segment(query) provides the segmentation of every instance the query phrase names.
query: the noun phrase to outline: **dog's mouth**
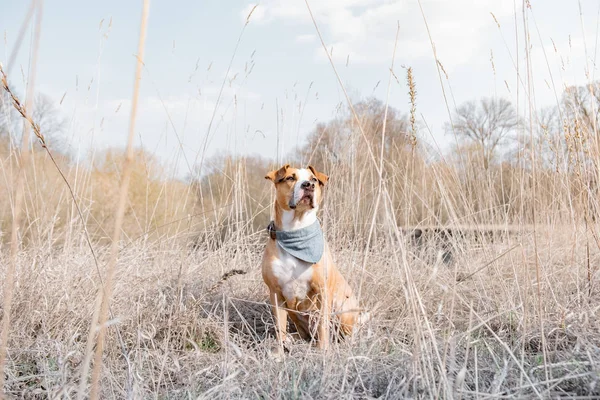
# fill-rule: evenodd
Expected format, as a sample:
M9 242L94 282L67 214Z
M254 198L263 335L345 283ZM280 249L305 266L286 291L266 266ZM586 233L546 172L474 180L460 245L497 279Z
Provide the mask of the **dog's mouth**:
M311 193L305 193L301 198L298 203L301 204L312 205L313 198L313 194Z
M313 203L314 195L312 192L306 191L295 203L293 198L291 201L290 199L289 206L291 209L295 209L299 205L303 205L313 207Z

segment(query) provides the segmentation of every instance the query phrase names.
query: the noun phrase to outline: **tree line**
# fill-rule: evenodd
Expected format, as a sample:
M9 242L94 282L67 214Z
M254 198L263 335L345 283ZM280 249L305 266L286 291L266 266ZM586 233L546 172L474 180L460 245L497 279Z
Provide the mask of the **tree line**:
M317 124L300 147L286 158L289 163L305 166L310 164L330 175L323 218L335 218L336 235L350 239L360 237L371 220L380 179L379 166L391 209L379 209L378 213L391 213L399 226L438 225L457 223L481 224L496 223L531 223L535 212L544 222L593 221L597 213L597 187L600 155L598 135L600 95L599 84L566 88L557 106L523 114L507 99L491 97L466 102L456 107L443 128L453 146L442 154L432 149L421 133L425 130L411 122L409 115L386 105L374 98L355 103L353 112L346 110L330 121ZM188 234L219 242L228 237L262 229L269 222L272 195L263 173L276 165L266 157L247 155L236 157L222 153L211 157L184 182L167 175L167 166L140 148L135 159L136 181L131 187L127 228L131 237L158 232L178 234L187 229ZM120 168L119 151L109 150L96 155L88 167L77 166L68 156L65 137L67 124L55 105L46 97L38 96L33 116L51 143L61 143L54 150L63 153L62 164L70 178L79 182L76 186L89 217L85 222L100 241L109 230L112 202L109 194L116 190ZM52 184L51 167L37 169L37 181L30 181L28 215L34 227L42 220L67 236L74 216L67 197L56 191L59 183ZM0 117L0 152L5 180L9 185L14 167L10 143L18 137L23 121L12 109L8 100L3 96ZM0 201L1 230L5 232L10 222L10 200ZM40 165L47 162L41 154L33 160ZM53 217L41 217L42 210L49 211ZM47 187L39 174L46 174ZM38 228L37 235L49 228Z

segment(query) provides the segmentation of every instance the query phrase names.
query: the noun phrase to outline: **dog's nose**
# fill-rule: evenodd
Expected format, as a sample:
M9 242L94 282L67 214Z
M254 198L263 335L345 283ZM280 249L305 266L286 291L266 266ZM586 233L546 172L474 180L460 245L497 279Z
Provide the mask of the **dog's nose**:
M301 185L301 188L306 189L311 189L311 190L315 188L315 184L308 181L304 181Z

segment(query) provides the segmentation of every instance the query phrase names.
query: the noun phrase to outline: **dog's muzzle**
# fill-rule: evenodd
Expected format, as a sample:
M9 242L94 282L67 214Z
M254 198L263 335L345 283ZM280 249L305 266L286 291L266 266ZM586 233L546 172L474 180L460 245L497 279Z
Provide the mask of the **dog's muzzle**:
M308 181L303 181L296 184L293 195L288 204L291 209L295 209L298 205L298 204L303 203L312 207L314 207L314 199L315 183Z

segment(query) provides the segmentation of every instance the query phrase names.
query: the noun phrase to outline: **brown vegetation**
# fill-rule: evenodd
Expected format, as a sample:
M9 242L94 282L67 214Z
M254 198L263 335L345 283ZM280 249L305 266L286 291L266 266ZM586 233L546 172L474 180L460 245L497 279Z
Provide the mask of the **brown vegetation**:
M260 397L405 396L501 394L505 395L598 394L593 364L597 363L597 265L600 254L595 219L597 204L592 130L574 120L537 129L538 169L534 177L526 152L507 149L484 168L478 143L465 141L451 154L433 159L421 139L414 145L409 121L395 110L388 111L383 174L385 191L368 254L364 249L378 183L378 172L363 148L365 138L373 148L379 148L385 106L374 99L356 105L366 137L359 135L355 120L348 114L316 127L292 164L314 164L331 174L322 218L338 264L360 294L362 304L373 311L373 319L354 339L336 344L325 358L307 343L294 343L283 365L268 358L274 330L258 266L273 197L263 175L274 163L257 157L216 156L205 161L208 167L189 183L168 177L160 161L140 149L134 155L123 234L102 381L104 397L146 397L155 392L169 397ZM99 277L82 234L85 223L100 261L106 260L122 154L109 150L95 154L89 167L74 164L64 155L58 163L73 187L86 221L81 221L59 175L45 153L36 153L26 171L24 215L9 351L6 391L25 396L74 396L85 354L85 337L94 306L94 295ZM8 187L15 173L15 161L7 140L2 141L2 177ZM10 227L11 197L0 199L3 242ZM542 277L535 279L534 234ZM533 201L538 215L538 225L532 226ZM537 198L532 197L532 185L537 185Z
M0 282L6 282L10 265L16 267L15 284L1 286L2 305L7 304L7 286L13 293L8 335L4 390L7 394L25 398L69 398L88 393L86 366L91 359L98 315L98 289L106 280L103 265L113 265L117 247L119 252L109 319L101 328L107 333L102 361L93 364L99 372L101 398L442 398L599 396L600 334L598 324L600 233L598 228L600 167L599 106L598 84L566 89L557 107L521 116L506 99L484 99L459 106L446 127L455 144L447 154L433 150L424 139L416 117L416 83L409 67L410 109L407 116L375 99L363 100L328 123L318 124L288 163L298 165L312 164L330 176L321 217L337 264L373 317L353 338L335 344L324 354L303 341L290 344L284 362L273 361L269 352L274 342L273 322L259 268L274 195L263 176L275 163L262 157L202 154L202 164L188 180L175 179L162 162L141 148L124 162L121 150L93 151L87 163L76 163L57 142L64 124L49 103L40 96L32 116L9 95L8 83L0 98L0 174L5 191L0 199ZM33 155L19 171L19 131L30 121L46 152L32 141ZM121 187L127 189L120 241L116 240L121 222L114 209ZM130 185L120 186L124 163L129 165ZM23 190L12 190L19 172L23 177ZM23 211L21 224L12 224L16 209ZM19 228L17 241L8 235L13 226ZM11 245L19 251L12 259L7 252ZM22 201L14 201L14 192L23 193Z

